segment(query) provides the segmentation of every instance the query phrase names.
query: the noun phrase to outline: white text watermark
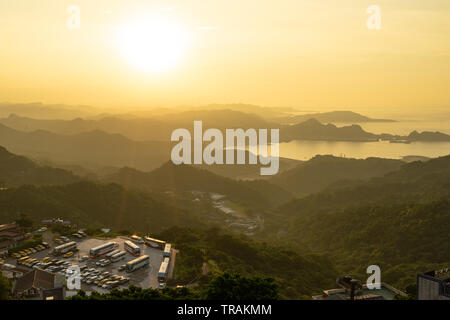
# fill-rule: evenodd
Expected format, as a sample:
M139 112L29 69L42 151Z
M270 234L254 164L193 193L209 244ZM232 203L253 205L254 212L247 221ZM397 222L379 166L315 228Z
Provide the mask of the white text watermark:
M246 153L247 147L246 142L248 139L248 164L255 165L259 163L263 166L260 170L260 175L275 175L279 169L279 129L270 129L270 144L268 142L268 129L246 129L225 129L225 149L224 146L224 138L221 130L212 128L208 129L203 133L203 125L202 121L194 121L194 133L192 138L190 131L186 129L180 128L173 131L171 137L171 142L180 142L173 147L171 154L171 159L174 164L203 164L211 165L216 164L221 165L223 164L232 165L236 164L241 165L246 164ZM210 142L204 149L203 142ZM194 145L192 151L192 140ZM270 145L270 157L269 154L269 145Z

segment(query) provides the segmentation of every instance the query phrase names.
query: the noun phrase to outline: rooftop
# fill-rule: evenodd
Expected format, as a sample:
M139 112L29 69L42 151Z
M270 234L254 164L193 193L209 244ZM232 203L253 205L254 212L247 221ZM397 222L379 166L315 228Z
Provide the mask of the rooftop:
M425 271L424 275L430 276L437 279L441 280L445 280L450 279L450 268L443 268L443 269L426 272Z
M397 293L393 291L389 288L383 284L380 289L368 289L364 287L362 290L358 291L355 295L355 300L393 300ZM341 289L337 289L325 290L322 295L312 296L313 300L350 300L350 291L343 288Z
M55 275L49 272L42 270L36 267L35 269L23 275L21 278L17 279L16 285L14 290L17 294L23 292L32 288L39 289L50 289L54 288Z
M21 227L14 223L10 223L12 224L6 224L0 225L0 232L5 231L13 230Z

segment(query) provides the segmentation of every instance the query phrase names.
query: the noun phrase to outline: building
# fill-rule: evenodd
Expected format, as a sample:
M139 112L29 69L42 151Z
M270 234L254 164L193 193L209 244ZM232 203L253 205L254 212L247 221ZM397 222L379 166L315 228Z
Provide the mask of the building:
M15 223L10 223L12 224L6 224L0 225L0 242L3 241L7 240L12 241L16 243L24 239L24 229Z
M417 275L417 300L450 300L450 268L446 268L440 270L434 271L430 271Z
M42 291L49 290L57 288L62 287L61 283L58 279L55 274L49 272L38 268L36 268L31 271L25 274L21 277L13 280L13 285L12 290L13 296L18 297L34 297L43 295Z
M1 271L4 277L8 278L13 280L23 276L25 274L29 272L29 269L22 268L14 265L6 264L4 264L0 266Z
M341 288L326 290L324 290L321 295L317 295L312 297L313 300L393 300L398 295L406 298L407 294L385 283L381 283L381 289L368 289L366 285L362 285L360 281L351 276L347 275L337 279L336 284Z

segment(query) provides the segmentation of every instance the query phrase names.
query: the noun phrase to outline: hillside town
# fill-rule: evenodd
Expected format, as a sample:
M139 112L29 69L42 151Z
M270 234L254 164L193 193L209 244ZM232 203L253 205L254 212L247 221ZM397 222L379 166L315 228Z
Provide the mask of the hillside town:
M71 227L70 222L59 219L42 220L40 225L26 233L27 228L21 226L16 222L0 225L0 266L3 276L12 281L11 296L16 299L49 300L61 300L76 294L80 289L89 294L93 291L104 293L116 288L124 288L132 284L144 288L162 289L166 287L166 282L173 277L176 254L170 243L147 236L142 237L137 235L125 236L100 237L88 236L84 230L80 229L69 235L62 235L53 231L57 225ZM110 231L105 228L106 234Z

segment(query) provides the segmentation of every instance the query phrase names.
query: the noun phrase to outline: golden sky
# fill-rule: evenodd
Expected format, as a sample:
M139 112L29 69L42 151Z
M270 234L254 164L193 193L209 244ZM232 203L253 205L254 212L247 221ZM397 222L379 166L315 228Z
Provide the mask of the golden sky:
M334 109L419 111L428 108L448 109L450 102L450 0L270 0L69 0L1 0L0 5L0 101L21 102L40 101L48 103L82 104L131 107L220 103L248 103L272 106L292 106L305 109L324 110ZM159 54L145 45L145 34L131 35L134 25L158 20L155 43L164 48ZM367 8L374 3L381 8L382 30L369 30L366 26ZM69 16L66 10L69 5L79 5L81 20L80 30L71 30L65 25ZM143 52L149 57L151 66L168 63L170 69L156 72L142 67ZM173 38L169 44L164 42L165 34Z

